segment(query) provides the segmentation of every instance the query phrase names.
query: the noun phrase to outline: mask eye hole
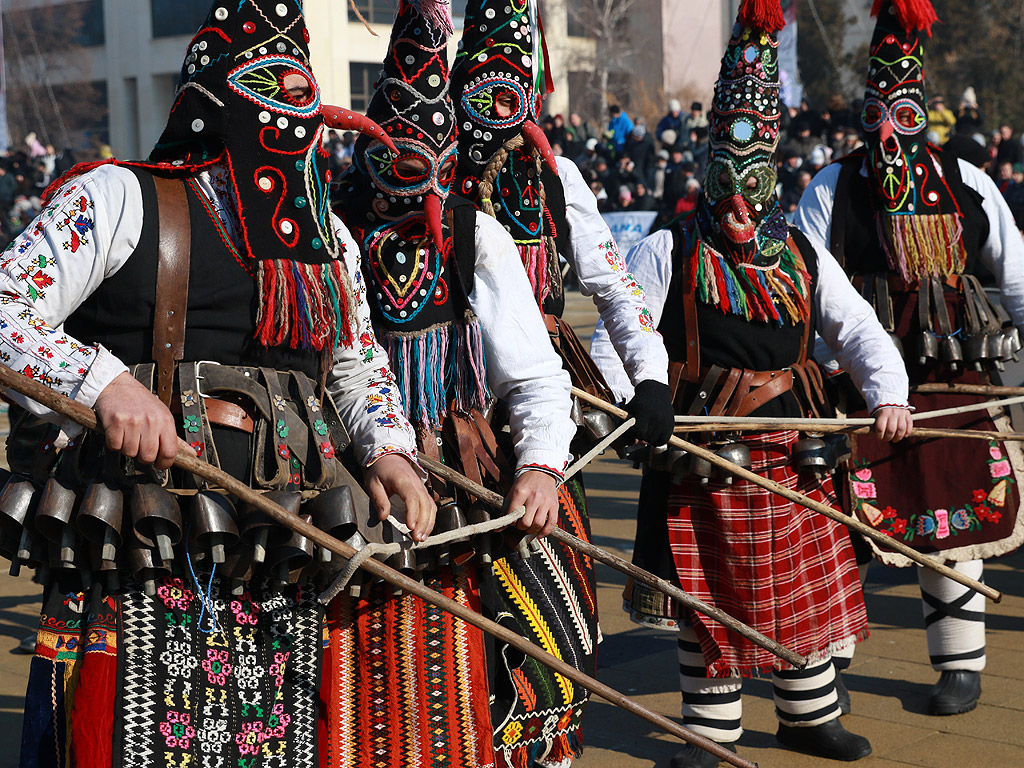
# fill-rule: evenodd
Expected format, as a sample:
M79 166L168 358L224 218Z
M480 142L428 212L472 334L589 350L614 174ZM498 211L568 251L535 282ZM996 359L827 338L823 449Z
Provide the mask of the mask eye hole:
M863 119L864 126L869 129L876 127L880 124L883 118L883 112L879 105L871 103L864 106Z
M730 173L726 170L722 170L718 177L719 183L723 189L729 189L732 184L732 178Z
M508 90L497 94L495 98L494 105L495 111L499 117L506 118L510 117L516 112L518 107L516 95Z
M456 159L453 157L445 161L441 167L439 174L439 180L442 185L446 186L450 184L454 177L457 163Z
M427 178L429 174L429 163L423 158L415 156L403 156L396 160L392 165L392 169L396 177L408 184L421 182Z
M292 70L285 73L281 79L281 87L287 99L296 105L304 105L311 102L315 94L315 89L307 76L295 70Z
M907 106L899 108L896 112L895 118L897 123L902 127L906 129L914 129L917 125L917 113L911 108Z

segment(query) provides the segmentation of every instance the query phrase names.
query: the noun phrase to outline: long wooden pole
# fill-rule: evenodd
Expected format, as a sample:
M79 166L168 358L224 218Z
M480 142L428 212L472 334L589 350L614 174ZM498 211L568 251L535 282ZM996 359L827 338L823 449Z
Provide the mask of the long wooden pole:
M676 437L671 437L669 444L701 458L738 477L829 518L870 539L881 547L895 551L916 563L967 587L998 603L1003 598L999 591L968 577L941 563L927 557L900 541L885 535L857 519L737 465L704 448ZM629 413L580 389L573 388L573 395L595 407L619 418L627 418Z
M611 703L635 714L664 731L700 748L739 768L756 768L757 764L744 759L713 741L697 734L658 714L548 653L521 636L372 558L368 558L359 565L371 574L452 614L513 647ZM212 483L255 507L276 522L341 557L350 559L356 555L356 550L290 513L260 493L224 472L201 460L191 452L181 449L175 459L174 465ZM0 364L0 386L11 389L90 430L98 430L98 421L94 411L5 366Z
M978 385L931 383L927 383L913 386L910 389L911 393L918 394L975 395L993 397L1010 397L1024 395L1024 387L1016 387L989 385Z
M680 604L709 617L798 668L803 670L808 662L805 658L733 617L727 613L696 598L675 585L621 558L575 536L559 528L555 528L550 537L651 587L672 598ZM420 462L426 470L458 486L487 504L499 510L504 509L504 499L498 494L482 486L443 464L425 457L420 457Z
M847 426L823 423L810 425L778 419L773 420L769 423L752 420L737 422L721 422L710 417L706 422L677 424L673 430L677 433L706 432L759 432L781 430L794 430L826 434L837 433L859 435L869 435L874 433L873 427L865 426ZM1015 442L1024 442L1024 433L974 430L929 428L914 428L913 437L928 439L953 438L990 441Z

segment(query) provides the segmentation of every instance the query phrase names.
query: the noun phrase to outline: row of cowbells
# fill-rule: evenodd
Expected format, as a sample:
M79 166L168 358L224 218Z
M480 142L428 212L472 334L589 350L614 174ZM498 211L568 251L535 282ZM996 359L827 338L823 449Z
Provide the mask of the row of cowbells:
M918 339L918 363L923 366L939 363L955 374L959 373L965 365L970 365L980 372L993 369L1004 371L1006 363L1018 360L1022 344L1018 329L1014 327L1009 327L997 333L988 334L980 333L967 336L963 343L953 335L939 336L930 331L922 331Z
M269 577L283 584L308 577L310 568L331 563L331 553L283 526L249 504L236 508L229 496L213 490L201 490L190 496L179 496L154 483L139 482L124 489L106 480L96 480L79 492L57 473L40 489L28 478L11 474L0 493L0 554L12 561L12 573L16 575L22 566L41 569L47 579L56 572L78 572L84 584L102 576L109 589L116 590L121 576L128 575L152 591L158 579L171 575L175 562L192 561L217 565L238 591L253 578ZM360 537L351 489L342 485L305 501L300 491L272 491L265 494L289 513L358 548L367 542Z

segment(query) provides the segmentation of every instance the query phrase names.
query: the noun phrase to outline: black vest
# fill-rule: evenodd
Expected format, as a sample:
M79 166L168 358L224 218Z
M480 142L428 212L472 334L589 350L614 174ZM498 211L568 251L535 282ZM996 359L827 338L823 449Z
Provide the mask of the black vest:
M865 157L860 153L839 160L840 171L833 202L830 250L848 275L885 273L891 271L879 237L869 186L869 179L861 173ZM982 249L989 238L989 221L982 207L982 196L963 182L957 158L950 152L936 152L943 169L944 177L963 214L963 242L967 255L966 274L978 274Z
M228 365L262 366L279 370L300 370L315 380L319 373L320 353L277 348L267 349L255 342L256 284L252 268L229 246L212 208L194 182L185 181L191 225L191 252L184 361L210 361ZM142 232L135 252L115 274L105 279L99 287L66 321L67 332L86 343L103 345L126 364L154 362L152 353L159 235L159 222L155 185L151 173L133 168L142 190L144 218Z
M716 307L697 301L697 314L701 367L717 365L727 368L741 368L763 371L781 370L798 363L803 355L804 324L792 325L749 321L738 315L723 312ZM686 239L680 225L673 226L672 279L658 330L664 339L670 361L682 363L686 360L687 336L684 315L684 279L688 278L690 253L685 252ZM815 298L818 273L817 253L804 235L794 227L789 231L805 262L810 278L808 302L811 306L809 340L813 340L817 312ZM793 394L788 393L767 403L751 415L770 417L798 417L806 415Z

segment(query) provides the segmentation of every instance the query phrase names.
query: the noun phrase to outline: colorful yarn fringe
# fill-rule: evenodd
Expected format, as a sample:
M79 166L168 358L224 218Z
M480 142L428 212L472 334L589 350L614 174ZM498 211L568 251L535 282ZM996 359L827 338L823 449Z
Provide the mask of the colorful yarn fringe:
M418 11L423 18L434 28L442 31L449 36L454 33L454 27L451 12L450 0L408 0L409 5Z
M877 221L880 240L884 245L890 268L899 272L902 277L909 282L923 276L945 277L963 273L966 266L967 253L962 240L963 232L962 220L958 214L951 214L878 216Z
M785 19L779 0L744 0L739 10L738 17L739 23L746 27L770 34L783 29L785 25Z
M892 0L899 21L907 32L925 31L931 37L931 27L939 21L937 14L930 0ZM874 0L871 15L876 18L885 5L890 0Z
M549 275L549 248L544 241L534 241L526 243L517 243L519 252L539 306L543 309L544 302L550 294L551 290ZM553 246L550 250L554 251Z
M697 238L694 229L691 263L690 289L694 291L699 301L719 308L723 313L738 315L750 321L797 325L809 317L809 292L810 276L801 257L787 247L781 252L779 263L768 270L735 263Z
M354 338L350 312L355 303L349 278L339 259L323 264L309 264L297 261L277 260L257 261L257 281L259 296L256 339L266 347L286 346L292 349L332 351L340 346L351 344Z
M582 731L578 729L568 733L559 733L550 742L534 744L512 750L504 750L500 748L495 750L495 768L535 768L541 766L545 768L570 768L574 761L582 757L584 749Z
M489 399L482 336L478 319L468 315L464 321L435 326L421 333L411 334L389 333L380 335L380 341L387 351L409 417L418 427L434 429L439 428L451 403L457 412L464 413L485 407Z

